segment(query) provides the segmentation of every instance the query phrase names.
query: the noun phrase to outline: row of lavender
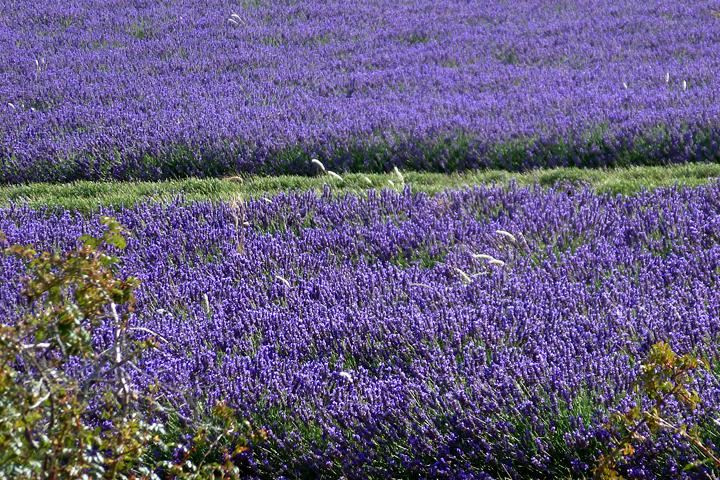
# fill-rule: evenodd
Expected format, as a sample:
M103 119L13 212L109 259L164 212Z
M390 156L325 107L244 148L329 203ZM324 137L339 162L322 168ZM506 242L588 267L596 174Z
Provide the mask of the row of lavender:
M149 205L111 212L134 233L123 256L123 272L140 278L138 322L167 339L159 351L146 359L146 375L210 403L223 398L254 424L268 428L270 440L247 455L257 471L270 477L316 475L368 478L380 475L478 478L484 473L504 476L587 475L608 435L603 426L608 410L627 407L632 400L625 397L649 345L664 339L675 349L720 361L717 339L720 332L720 184L695 189L666 190L631 198L600 196L588 191L477 188L435 196L387 191L362 197L303 194L233 204ZM82 233L99 233L98 219L13 207L0 210L0 228L11 242L31 243L43 248L69 248ZM693 460L693 452L671 437L635 454L629 473L636 478L682 476L682 467ZM695 379L702 401L691 422L702 426L709 445L718 440L714 422L720 414L720 385L706 372ZM0 316L18 315L17 286L22 269L13 258L0 259Z
M346 1L186 0L175 2L108 0L38 1L3 2L0 6L0 182L88 178L151 179L185 175L208 176L233 172L308 173L308 158L317 157L334 170L388 170L394 165L425 169L448 170L487 166L518 169L542 165L598 165L718 159L720 32L716 1L629 0L486 2L459 0Z

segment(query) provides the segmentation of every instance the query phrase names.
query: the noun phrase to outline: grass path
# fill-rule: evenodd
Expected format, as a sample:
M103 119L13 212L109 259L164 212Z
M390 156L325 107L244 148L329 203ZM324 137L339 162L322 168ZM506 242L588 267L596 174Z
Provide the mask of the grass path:
M187 179L156 182L77 182L66 184L37 184L6 186L0 187L0 206L12 203L26 203L34 208L43 206L90 211L100 206L128 206L145 201L167 201L180 196L188 201L207 200L226 200L238 196L270 196L280 192L292 190L321 190L326 183L338 193L376 188L400 188L403 182L414 190L431 193L470 185L489 184L508 184L513 181L521 185L555 186L569 183L586 184L601 192L632 194L643 190L675 185L692 186L703 184L720 177L720 164L686 164L661 167L636 167L612 169L590 169L564 168L539 170L523 173L512 173L500 170L491 170L449 174L410 172L397 173L379 174L346 174L340 179L330 175L319 175L315 177L288 176L217 179Z

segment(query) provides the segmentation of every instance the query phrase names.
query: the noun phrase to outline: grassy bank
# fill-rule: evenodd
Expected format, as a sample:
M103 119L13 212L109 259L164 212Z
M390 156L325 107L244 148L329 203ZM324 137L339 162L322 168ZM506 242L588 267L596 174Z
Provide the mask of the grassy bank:
M327 183L338 193L376 188L399 188L404 183L414 190L430 193L473 185L508 184L514 181L521 185L539 185L548 187L571 184L590 186L599 192L633 194L643 190L669 186L696 186L720 177L720 164L684 164L684 165L597 169L562 168L518 173L496 170L477 171L453 174L409 172L380 174L346 174L340 178L330 175L319 175L314 177L292 176L230 178L220 179L188 179L157 182L93 182L83 181L66 184L47 184L43 183L0 187L0 206L12 203L25 203L33 207L46 206L89 211L101 206L126 206L145 201L166 201L180 196L188 201L209 200L224 200L239 196L270 196L283 191L300 190L321 190Z

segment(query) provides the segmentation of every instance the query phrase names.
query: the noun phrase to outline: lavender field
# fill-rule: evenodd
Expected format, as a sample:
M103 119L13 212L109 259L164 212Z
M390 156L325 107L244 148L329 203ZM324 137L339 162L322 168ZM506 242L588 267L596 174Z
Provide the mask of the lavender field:
M156 378L210 402L225 398L241 416L267 428L270 439L243 457L251 473L262 478L551 478L588 477L608 437L604 426L610 412L631 406L636 397L630 389L647 348L660 339L707 359L713 370L698 373L692 381L702 401L687 421L700 426L709 445L719 441L720 386L717 379L720 296L720 184L692 189L667 189L631 197L598 195L586 190L563 191L526 188L477 188L432 195L385 191L364 197L294 194L243 203L149 205L109 212L133 232L123 256L123 273L137 276L141 282L136 322L169 340L145 359L139 385ZM95 217L14 207L0 210L0 228L11 242L30 243L43 248L71 248L81 234L101 231ZM628 478L705 478L702 464L683 473L697 453L678 437L669 434L634 454L626 464ZM15 288L4 288L0 294L0 315L11 318L23 309ZM20 270L17 260L6 258L0 263L0 277L5 286L17 285Z
M720 5L715 1L544 1L490 2L425 0L390 2L224 0L165 2L112 0L4 1L0 7L0 183L83 179L156 179L187 176L214 176L239 173L312 173L309 158L319 157L327 167L340 171L389 171L394 166L443 171L489 166L517 170L541 166L655 164L718 159Z
M530 0L482 2L471 0L328 1L260 0L3 0L0 11L0 480L90 478L133 480L262 479L720 479L720 1Z

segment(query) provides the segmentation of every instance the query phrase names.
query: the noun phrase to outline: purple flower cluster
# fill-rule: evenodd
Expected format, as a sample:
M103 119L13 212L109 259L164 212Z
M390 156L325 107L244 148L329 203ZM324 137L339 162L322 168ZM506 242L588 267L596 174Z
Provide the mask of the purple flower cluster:
M234 172L309 173L308 159L317 157L334 170L386 170L397 164L420 169L449 170L488 166L517 169L549 165L604 165L716 159L718 155L720 26L716 1L629 0L480 2L463 0L361 1L186 0L169 2L102 0L4 1L0 7L0 182L59 181L82 178L153 179L185 175L210 176Z
M678 352L693 352L718 363L720 326L720 183L693 189L668 189L632 197L598 195L586 190L559 191L518 188L478 188L429 196L409 192L370 192L366 197L294 194L233 204L147 205L109 212L133 232L123 256L123 273L141 278L137 322L168 339L143 364L148 375L210 403L222 398L254 424L268 428L270 440L252 452L253 467L264 476L373 478L377 477L482 478L488 476L563 477L588 475L607 433L602 427L609 411L627 405L626 395L649 345L664 339ZM15 207L0 209L0 228L12 243L32 243L41 248L69 248L81 234L101 231L96 217ZM634 478L693 475L698 471L681 472L693 456L672 437L639 452L630 469ZM21 310L16 290L22 270L15 259L0 259L0 315L11 317ZM720 413L720 388L711 375L699 374L696 386L703 400L693 422L712 425ZM667 449L680 449L683 455L665 459Z

